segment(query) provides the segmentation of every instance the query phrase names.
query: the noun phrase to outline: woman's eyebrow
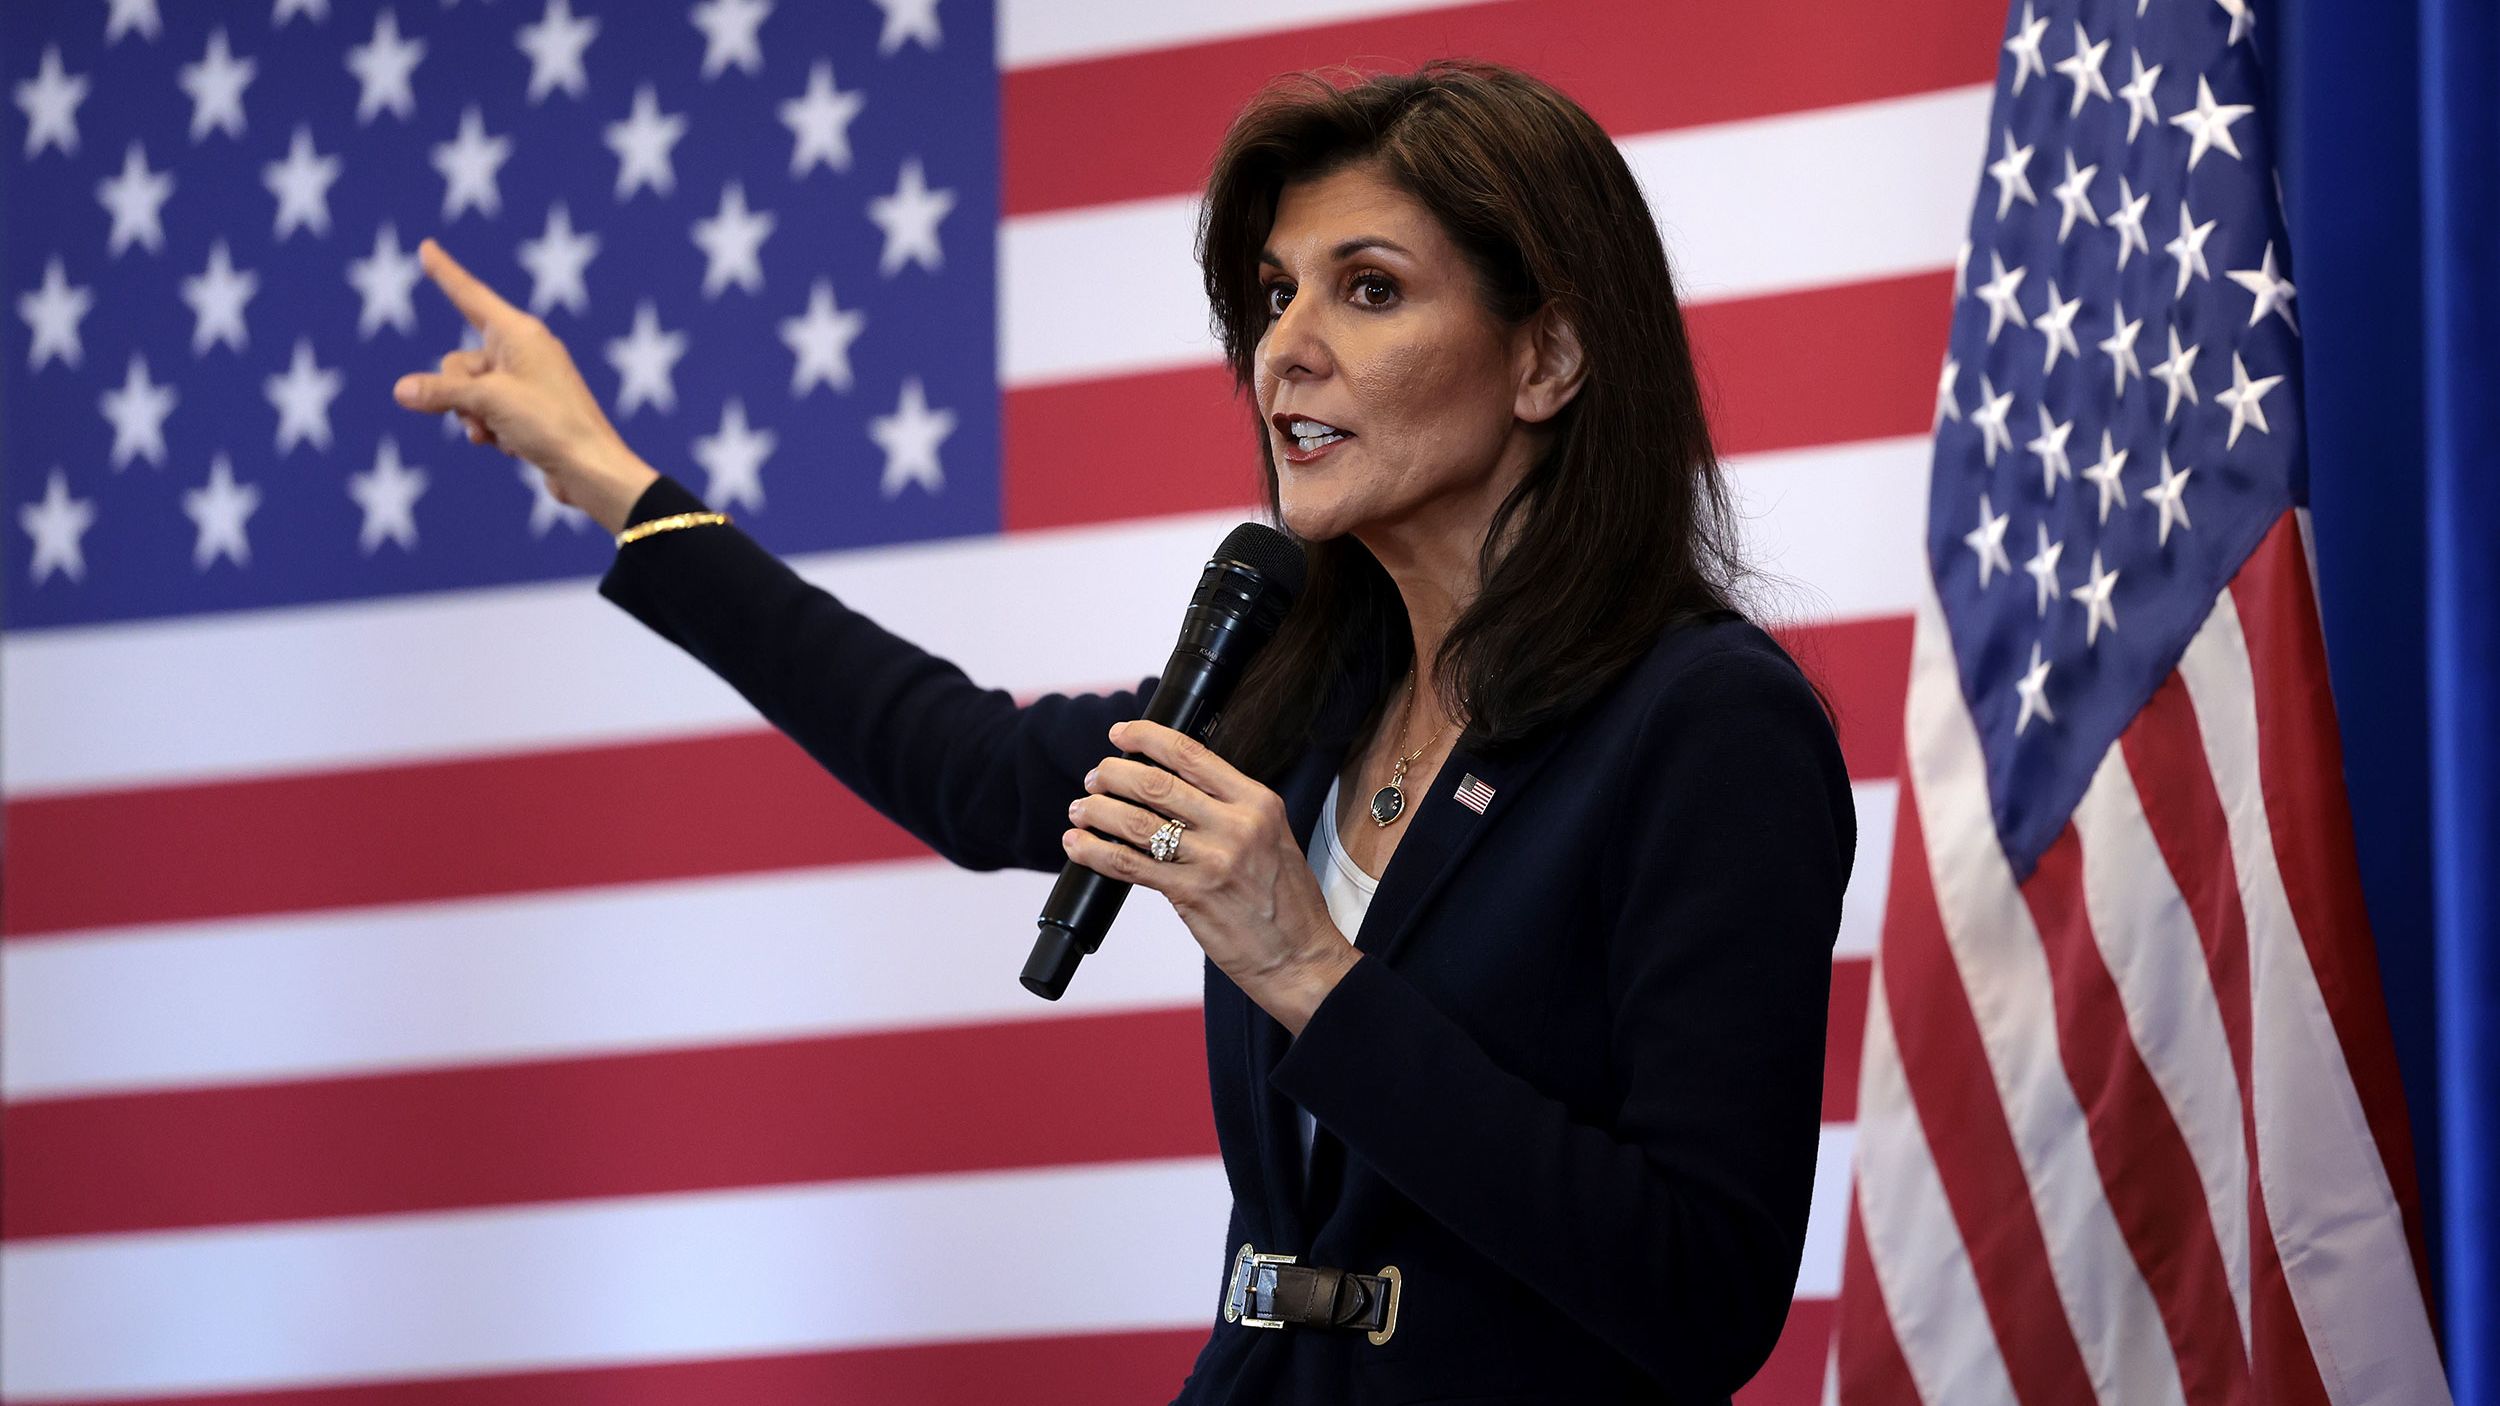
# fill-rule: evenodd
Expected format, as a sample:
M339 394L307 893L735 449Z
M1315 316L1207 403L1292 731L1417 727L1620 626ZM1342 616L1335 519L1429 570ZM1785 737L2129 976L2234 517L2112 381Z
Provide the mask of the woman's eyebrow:
M1341 242L1330 251L1333 260L1342 261L1365 249L1381 249L1409 257L1414 257L1408 248L1382 236L1366 235L1353 237ZM1270 250L1262 249L1259 258L1261 263L1283 268L1283 261Z

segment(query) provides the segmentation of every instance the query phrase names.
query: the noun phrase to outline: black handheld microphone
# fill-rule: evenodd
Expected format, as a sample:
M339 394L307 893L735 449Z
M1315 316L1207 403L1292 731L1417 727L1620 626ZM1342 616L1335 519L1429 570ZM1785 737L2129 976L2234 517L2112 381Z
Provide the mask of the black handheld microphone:
M1174 649L1142 717L1204 741L1252 659L1270 641L1304 583L1305 563L1301 549L1288 536L1258 522L1236 526L1205 565ZM1069 860L1038 918L1040 931L1019 979L1037 996L1055 1001L1064 993L1082 957L1094 953L1132 886ZM1126 753L1130 759L1156 764L1139 753Z

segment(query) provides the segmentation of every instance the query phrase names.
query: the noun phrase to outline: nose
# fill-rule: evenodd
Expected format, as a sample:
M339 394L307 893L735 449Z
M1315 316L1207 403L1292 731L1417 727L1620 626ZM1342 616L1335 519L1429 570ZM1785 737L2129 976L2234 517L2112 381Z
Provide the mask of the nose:
M1308 300L1298 297L1288 303L1283 313L1270 323L1260 345L1259 355L1262 368L1275 381L1305 381L1326 375L1332 366L1329 348L1316 323L1316 311L1306 311Z

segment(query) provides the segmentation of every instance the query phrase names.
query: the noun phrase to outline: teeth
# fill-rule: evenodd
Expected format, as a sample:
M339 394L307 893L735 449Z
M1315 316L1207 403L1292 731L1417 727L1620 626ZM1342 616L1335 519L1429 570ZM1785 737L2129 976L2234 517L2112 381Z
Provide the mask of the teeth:
M1313 438L1342 432L1324 423L1306 419L1297 419L1291 422L1291 433L1299 438Z

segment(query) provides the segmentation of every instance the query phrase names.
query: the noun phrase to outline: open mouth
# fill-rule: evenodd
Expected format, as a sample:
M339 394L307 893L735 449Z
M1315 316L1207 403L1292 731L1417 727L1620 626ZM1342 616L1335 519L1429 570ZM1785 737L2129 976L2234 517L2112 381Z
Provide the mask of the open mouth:
M1316 454L1341 441L1353 437L1352 432L1306 416L1296 416L1280 412L1270 421L1289 444L1288 457L1297 461Z

